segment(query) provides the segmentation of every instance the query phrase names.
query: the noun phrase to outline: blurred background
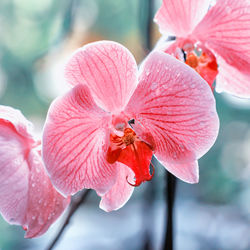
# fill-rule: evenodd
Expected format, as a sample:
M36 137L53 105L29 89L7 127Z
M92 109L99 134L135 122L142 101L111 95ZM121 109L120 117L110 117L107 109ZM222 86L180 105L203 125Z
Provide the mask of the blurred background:
M64 64L74 50L89 42L100 40L112 40L122 43L134 54L138 63L147 55L147 27L148 9L152 7L147 0L0 0L0 104L8 105L21 110L26 117L34 123L37 135L41 133L47 110L52 100L66 91L69 87L64 83L63 72ZM200 184L192 185L177 181L177 197L175 207L175 250L245 250L250 249L250 101L238 99L224 94L215 94L221 125L219 137L215 145L200 161ZM118 211L106 213L99 209L99 197L93 192L75 214L61 239L54 249L114 250L161 249L166 222L165 185L165 171L162 166L157 166L155 176L151 182L143 184L137 188L128 203ZM21 249L45 249L55 236L65 215L55 223L45 235L37 239L23 239L24 232L20 226L10 226L0 217L0 250ZM151 30L152 42L155 43L160 37L157 26L153 25ZM152 14L159 8L161 1L155 1Z

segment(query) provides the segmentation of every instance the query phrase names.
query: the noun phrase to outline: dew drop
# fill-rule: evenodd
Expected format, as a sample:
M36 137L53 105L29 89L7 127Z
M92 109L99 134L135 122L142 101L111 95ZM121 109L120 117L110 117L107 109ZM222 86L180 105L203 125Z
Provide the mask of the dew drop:
M179 146L182 152L186 151L185 150L184 146L185 145L181 144Z
M153 82L151 86L151 90L155 90L157 87L157 82Z
M206 123L203 121L201 121L200 124L202 126L204 126Z
M34 164L39 164L40 163L38 159L34 158L33 161Z
M37 185L34 183L32 183L32 187L35 187Z
M36 218L36 216L32 216L32 220L35 220Z
M167 89L167 84L163 84L162 87L163 89Z
M228 5L225 9L226 13L229 14L230 14L232 10L231 9Z
M41 226L42 225L44 224L44 221L42 217L40 216L39 215L38 222Z

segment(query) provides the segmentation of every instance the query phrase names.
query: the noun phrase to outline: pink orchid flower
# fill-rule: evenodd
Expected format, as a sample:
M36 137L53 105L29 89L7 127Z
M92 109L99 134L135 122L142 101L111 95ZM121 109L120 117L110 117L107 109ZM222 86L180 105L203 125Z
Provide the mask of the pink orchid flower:
M162 5L156 14L155 19L159 26L162 34L167 35L171 34L177 37L174 43L166 43L160 46L162 50L185 62L199 73L208 83L211 87L216 77L216 89L219 93L223 91L241 97L250 97L250 0L217 0L216 4L209 9L210 0L163 0Z
M25 237L30 238L39 236L46 232L49 227L61 214L70 202L70 198L65 198L56 191L46 173L42 162L40 150L38 148L39 142L35 140L31 131L32 126L18 110L5 106L0 106L0 184L0 211L5 220L11 224L22 225L26 233Z
M217 136L219 123L213 95L210 89L203 79L185 64L162 52L154 52L149 55L143 64L137 81L137 66L134 58L130 52L120 44L108 40L87 45L77 50L66 66L66 78L73 88L63 96L57 98L50 107L45 125L43 137L43 158L53 184L65 195L73 194L84 188L95 189L98 195L102 197L100 208L106 211L116 210L124 205L130 197L135 186L151 179L153 174L150 170L150 163L153 153L169 171L184 181L191 183L198 183L198 166L197 159L207 152L214 142Z

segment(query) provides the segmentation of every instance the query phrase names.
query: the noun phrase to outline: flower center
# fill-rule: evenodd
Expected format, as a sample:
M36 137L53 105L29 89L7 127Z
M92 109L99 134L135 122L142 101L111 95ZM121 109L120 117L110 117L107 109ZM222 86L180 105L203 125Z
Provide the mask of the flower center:
M179 43L179 47L177 47L174 53L174 56L178 59L184 62L191 67L198 73L199 73L202 78L207 81L207 82L213 91L213 83L218 73L218 65L215 57L213 53L209 50L204 47L198 46L200 45L195 45L190 42L184 43Z
M134 143L136 138L136 134L135 133L132 129L128 128L127 127L124 131L124 136L121 138L123 143L127 146Z
M131 169L132 169L135 175L134 184L132 184L128 181L129 185L137 186L141 184L142 182L151 180L154 174L154 168L151 163L152 153L153 155L152 148L148 144L140 140L134 131L130 128L125 128L123 132L123 136L119 136L115 134L111 133L110 136L110 145L108 149L107 156L107 161L112 164L116 162L120 162L126 165ZM153 174L150 173L150 164L153 168Z

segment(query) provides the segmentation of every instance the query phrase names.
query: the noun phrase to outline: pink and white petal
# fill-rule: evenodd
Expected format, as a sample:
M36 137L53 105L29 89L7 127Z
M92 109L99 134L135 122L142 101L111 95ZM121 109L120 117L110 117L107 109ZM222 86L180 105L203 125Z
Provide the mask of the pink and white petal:
M192 32L195 27L205 15L209 7L210 0L164 0L160 8L156 14L154 20L159 25L161 33L164 34L173 35L179 37L186 37Z
M117 210L125 205L133 193L134 187L127 183L129 182L133 182L134 176L134 172L125 165L121 163L115 163L116 167L119 169L117 178L116 182L110 190L103 196L102 197L100 204L100 208L107 212L114 211L112 210Z
M0 211L5 220L11 224L19 224L23 225L25 218L26 208L27 204L28 184L29 168L27 163L24 157L25 150L23 146L24 142L22 138L18 135L13 126L9 123L10 124L0 124L0 184Z
M110 115L98 107L95 103L86 85L79 84L65 95L56 99L50 107L44 129L42 146L43 152L43 159L53 184L62 194L67 195L73 194L84 188L90 188L94 189L99 193L103 194L109 190L115 182L117 169L107 163L105 152L107 152L108 145L107 141L111 119Z
M193 37L201 42L225 60L230 65L236 67L240 71L249 74L250 68L250 1L246 0L239 1L237 0L218 0L216 4L208 12L204 18L197 26L192 35Z
M192 161L194 162L189 162L180 164L174 163L165 162L161 162L164 167L171 173L183 181L191 184L198 183L199 181L199 170L198 161Z
M1 184L0 189L0 212L8 223L13 224L21 225L28 230L26 236L27 237L36 237L44 233L48 228L62 212L70 200L66 199L58 193L53 187L43 167L41 157L37 152L35 156L31 158L30 148L26 144L26 139L19 134L12 125L11 121L5 120L5 123L0 124L0 180ZM48 221L47 212L51 212L51 220ZM43 203L39 201L47 200L46 208Z
M249 74L245 74L240 71L236 68L230 65L221 58L219 57L216 59L218 60L219 68L219 73L216 79L216 91L221 92L223 91L233 95L238 96L236 97L250 98L250 71Z
M7 106L0 105L0 123L8 123L9 125L14 127L17 133L18 133L22 136L27 138L31 143L34 142L33 135L33 127L32 123L27 120L20 111L11 107Z
M151 52L143 65L142 73L139 80L139 84L125 111L130 118L134 118L147 130L146 133L151 133L154 139L156 156L162 161L178 163L184 163L193 161L205 154L214 143L218 133L219 123L218 116L216 112L215 101L213 94L207 83L191 68L173 57L161 52Z
M29 165L30 170L29 181L28 198L26 212L25 221L24 225L27 229L25 237L30 238L37 237L45 233L48 229L57 219L63 212L68 205L70 201L70 197L66 198L56 191L51 182L48 176L45 171L40 154L36 151L32 150L29 155L27 160Z
M69 83L74 86L78 84L85 84L88 86L95 101L100 107L107 111L114 113L121 111L124 108L135 89L137 84L137 64L132 54L122 45L111 41L102 41L89 44L77 50L76 52L69 61L66 67L66 77Z

